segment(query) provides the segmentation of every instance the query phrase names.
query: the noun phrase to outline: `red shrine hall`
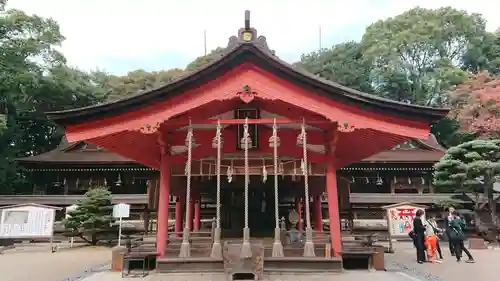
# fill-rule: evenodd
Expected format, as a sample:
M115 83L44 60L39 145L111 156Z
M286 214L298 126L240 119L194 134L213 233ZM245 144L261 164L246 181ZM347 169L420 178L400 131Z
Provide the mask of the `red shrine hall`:
M208 65L157 89L141 93L119 101L78 109L47 113L50 118L65 128L68 142L85 141L160 171L159 202L157 212L157 252L160 257L166 256L170 195L178 196L175 210L176 230L183 231L179 257L191 256L190 234L193 227L188 222L195 215L195 224L199 224L199 208L180 208L186 202L196 203L200 188L211 190L216 198L216 226L211 257L220 258L221 244L226 237L242 239L241 257L252 255L251 240L268 227L271 231L264 236L274 237L272 257L285 256L280 230L281 217L290 218L288 224L298 223L300 229L305 228L304 256L315 256L311 212L319 211L314 216L317 231L322 231L321 205L315 203L312 209L310 203L321 196L327 200L330 226L329 238L332 256L341 256L342 250L338 202L337 169L390 149L410 139L427 140L430 126L446 115L449 110L410 105L392 101L366 94L301 71L278 58L268 46L265 37L259 36L246 19L245 27L240 29L237 36L231 37L223 55ZM295 197L301 204L293 211L280 209L279 198L286 195ZM210 170L213 178L200 187L190 175L201 169ZM232 218L228 220L221 214L222 210L230 210ZM173 171L185 171L183 178L171 176ZM242 230L237 232L223 231L230 228ZM232 193L230 200L224 197ZM293 219L298 213L299 219Z

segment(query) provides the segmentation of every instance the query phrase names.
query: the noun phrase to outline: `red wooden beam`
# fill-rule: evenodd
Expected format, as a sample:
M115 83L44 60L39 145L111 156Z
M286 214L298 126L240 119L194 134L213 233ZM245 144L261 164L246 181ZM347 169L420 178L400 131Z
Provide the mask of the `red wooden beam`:
M321 124L331 124L331 121L323 120L304 120L280 118L279 119L269 118L265 118L263 119L248 119L248 124L272 124L276 121L276 124L302 124L303 122L310 125ZM223 120L208 119L204 120L192 120L191 123L193 125L214 125L219 122L223 125L237 125L246 123L246 119L233 119ZM185 126L189 124L189 121L180 120L176 122L169 122L169 125Z
M216 149L212 147L212 141L215 134L215 130L205 130L201 131L195 131L194 135L196 140L196 147L193 148L192 153L193 160L216 156ZM298 147L296 143L298 132L292 129L281 129L277 132L280 139L280 146L278 150L278 155L293 157L299 159L303 157L302 147ZM272 128L259 128L259 148L256 150L251 150L250 155L254 156L269 155L273 155L273 149L269 147L269 139L272 134ZM224 144L223 149L223 154L243 154L242 150L237 149L237 143L236 128L224 128L223 135ZM314 145L320 145L324 144L324 136L322 132L318 131L310 131L308 134L308 143ZM185 146L185 142L186 132L180 131L170 135L170 138L172 146ZM328 158L324 154L308 151L308 158L310 162L318 163L322 163L326 162ZM184 163L187 159L187 153L183 153L171 157L175 163Z
M296 145L297 136L301 133L296 129L283 128L278 130L278 135L281 141L281 144L286 146L290 143ZM207 144L211 143L216 134L216 130L205 130L195 130L194 135L195 139L198 144L206 143ZM225 146L236 146L236 131L237 133L236 126L222 129L222 135ZM187 133L187 131L175 131L177 132L170 133L168 138L171 146L184 146ZM324 134L322 131L314 130L309 130L307 133L307 140L308 144L319 145L324 145ZM259 147L268 146L269 137L272 135L272 128L265 126L261 126L259 129Z

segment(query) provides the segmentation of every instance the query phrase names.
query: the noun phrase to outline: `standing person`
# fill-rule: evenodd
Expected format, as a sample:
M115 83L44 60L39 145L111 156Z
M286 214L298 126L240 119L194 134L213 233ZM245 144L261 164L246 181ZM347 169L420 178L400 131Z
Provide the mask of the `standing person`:
M453 219L453 212L455 212L455 208L453 207L449 207L447 216L445 218L445 233L447 237L450 253L453 256L455 256L455 249L453 248L453 244L450 238L451 233L449 232L451 231L450 227L450 223Z
M461 262L462 250L468 257L467 263L475 263L474 259L469 251L464 244L465 236L463 230L465 227L465 222L456 211L453 211L451 219L449 223L450 231L450 235L449 237L453 246L454 252L455 250L455 255L457 262Z
M434 256L435 255L437 251L438 256L438 260L443 260L442 252L440 246L439 241L439 237L442 233L442 229L438 228L437 223L434 217L431 217L431 218L427 220L426 229L426 234L428 238L427 241L432 241L427 243L432 244L434 252Z
M416 211L416 215L414 220L413 220L414 242L416 248L417 256L417 261L420 265L421 264L426 261L425 252L425 230L426 230L422 220L422 216L424 215L424 211L420 209Z

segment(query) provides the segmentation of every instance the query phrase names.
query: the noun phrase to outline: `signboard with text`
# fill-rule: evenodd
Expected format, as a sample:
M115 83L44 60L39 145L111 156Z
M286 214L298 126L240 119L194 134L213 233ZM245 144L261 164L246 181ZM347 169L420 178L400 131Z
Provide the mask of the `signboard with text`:
M413 221L415 217L417 210L422 209L423 211L426 207L422 206L409 203L400 203L383 207L387 210L387 220L388 228L390 236L394 238L403 237L408 237L409 232L413 229Z
M33 238L52 237L55 217L55 210L58 208L47 206L32 204L20 205L8 207L1 209L0 230L0 238Z

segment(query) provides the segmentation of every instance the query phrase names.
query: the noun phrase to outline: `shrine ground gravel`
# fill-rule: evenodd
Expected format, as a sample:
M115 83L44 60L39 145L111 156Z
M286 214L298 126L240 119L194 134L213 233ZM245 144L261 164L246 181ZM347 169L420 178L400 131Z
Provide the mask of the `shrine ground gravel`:
M90 247L60 250L62 252L55 253L51 253L48 246L30 245L7 251L2 255L0 255L0 281L78 281L83 280L86 276L108 264L111 258L111 252L109 249L100 247Z

